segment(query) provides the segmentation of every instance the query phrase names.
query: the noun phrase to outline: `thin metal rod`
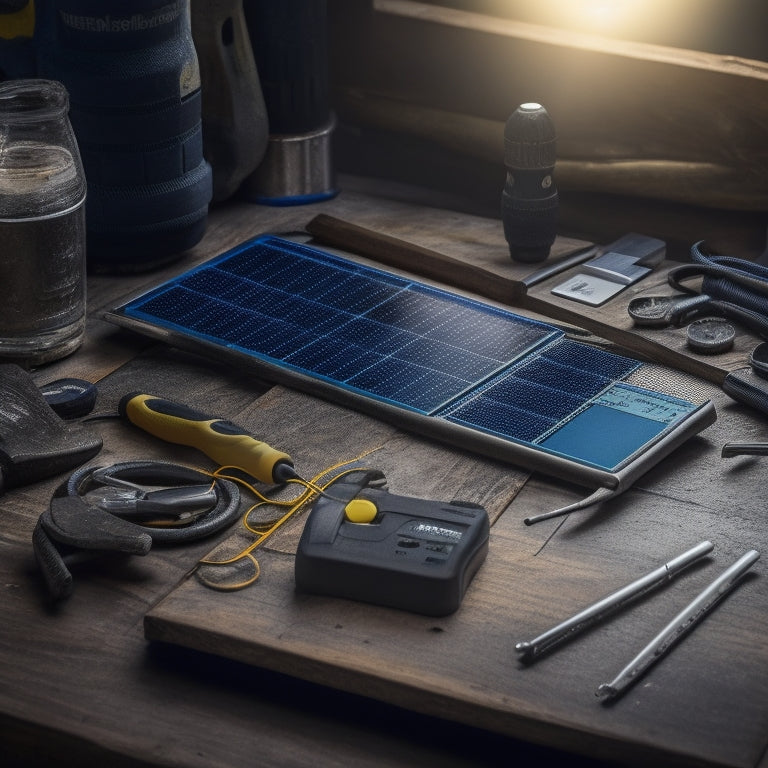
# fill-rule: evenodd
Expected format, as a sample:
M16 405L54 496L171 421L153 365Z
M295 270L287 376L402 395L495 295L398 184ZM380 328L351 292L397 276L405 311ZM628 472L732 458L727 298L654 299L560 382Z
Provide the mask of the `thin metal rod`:
M560 259L555 260L538 270L530 274L522 279L522 283L528 288L532 287L545 280L553 276L558 275L570 268L586 261L598 253L598 246L588 246Z
M616 489L599 488L587 497L563 507L549 512L527 517L524 520L525 525L529 526L542 521L566 515L571 512L583 509L598 503L602 502L619 495L620 491Z
M722 448L721 453L721 457L726 458L743 455L750 455L763 456L768 455L768 443L763 442L761 443L726 443Z
M682 554L593 604L530 641L517 643L515 648L522 661L528 662L536 658L557 644L574 635L624 606L631 601L668 582L682 570L711 551L714 547L710 541L704 541Z
M647 669L668 652L672 645L695 627L698 623L737 583L759 558L759 552L750 550L700 593L698 597L684 609L609 683L601 684L596 691L597 696L610 700L622 694L644 674Z

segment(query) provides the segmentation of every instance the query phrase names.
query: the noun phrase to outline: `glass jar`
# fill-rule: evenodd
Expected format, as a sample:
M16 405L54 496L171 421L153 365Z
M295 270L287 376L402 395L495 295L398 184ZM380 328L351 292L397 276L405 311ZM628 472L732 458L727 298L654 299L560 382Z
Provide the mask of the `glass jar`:
M76 350L82 342L85 330L86 287L85 210L86 185L80 154L68 116L69 98L64 85L54 80L25 79L0 82L0 284L3 294L0 304L0 358L29 366L41 364L66 356Z

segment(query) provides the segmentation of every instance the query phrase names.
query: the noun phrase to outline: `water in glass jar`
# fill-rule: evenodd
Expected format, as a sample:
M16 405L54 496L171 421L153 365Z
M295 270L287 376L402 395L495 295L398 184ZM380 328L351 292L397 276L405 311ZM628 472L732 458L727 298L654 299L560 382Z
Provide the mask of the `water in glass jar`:
M46 363L71 353L82 343L85 326L86 273L85 266L85 188L81 163L76 145L46 140L48 135L35 136L33 131L23 131L25 118L31 123L36 111L25 102L19 107L19 94L14 92L10 118L3 114L3 95L0 91L0 284L3 294L0 304L0 359L31 365Z

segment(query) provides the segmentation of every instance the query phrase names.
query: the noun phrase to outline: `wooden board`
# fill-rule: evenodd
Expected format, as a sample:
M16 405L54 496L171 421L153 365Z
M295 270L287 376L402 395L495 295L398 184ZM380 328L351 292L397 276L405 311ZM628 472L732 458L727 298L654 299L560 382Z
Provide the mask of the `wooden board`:
M78 573L73 598L54 612L45 607L32 569L29 536L56 483L10 492L2 499L3 583L6 587L1 632L0 740L54 760L87 752L95 764L245 765L257 755L263 765L303 767L321 762L349 765L497 765L489 753L495 744L512 750L518 742L492 739L491 731L588 755L644 765L661 756L663 764L754 766L765 752L767 712L762 688L768 656L762 621L768 608L760 562L750 578L626 699L606 710L593 697L594 688L621 667L646 639L747 547L765 548L763 497L765 465L757 458L723 462L718 455L723 440L765 440L764 424L713 390L721 419L654 469L624 497L560 521L525 527L522 518L580 498L584 491L535 476L519 488L526 475L398 433L388 426L283 390L273 390L244 372L211 366L201 359L159 346L135 359L147 342L101 321L99 312L258 233L299 231L320 211L403 236L407 226L420 243L496 270L499 275L526 274L507 257L499 222L346 192L330 202L283 210L236 204L215 211L203 242L176 264L150 275L89 279L89 323L87 344L78 354L34 374L40 381L76 374L100 383L99 411L113 412L121 395L141 388L222 413L289 451L306 474L370 446L387 445L376 455L394 493L470 498L487 504L495 519L489 555L456 615L440 621L352 603L300 598L294 593L292 565L297 528L258 553L263 575L254 587L231 595L212 593L186 574L214 545L204 542ZM513 645L707 536L716 546L714 560L530 668L518 668ZM113 420L99 423L106 440L99 464L145 457L200 464L198 452L164 445ZM367 707L353 697L340 715L340 697L322 686L308 688L316 707L310 711L306 690L264 673L266 668L397 706ZM455 731L410 713L426 713L481 728ZM402 736L414 728L426 733L428 747L412 747ZM141 620L146 612L147 635L175 644L152 643L146 650ZM235 547L249 538L239 529L224 544ZM555 255L581 244L557 241ZM251 666L217 664L222 656ZM208 656L184 652L179 646L205 651Z
M282 445L300 445L298 467L386 440L384 449L368 457L386 471L391 492L447 499L457 494L489 504L494 518L488 557L471 585L458 612L446 618L431 618L344 600L297 594L293 582L293 556L301 519L289 535L256 551L261 568L259 582L239 592L216 593L191 577L147 613L144 627L148 639L191 648L499 733L629 765L646 765L655 760L667 765L756 766L768 742L768 703L762 687L768 671L768 647L762 621L768 606L760 567L627 695L612 706L600 705L593 691L610 679L680 610L749 547L765 550L768 540L758 498L736 508L729 501L736 468L717 455L735 422L719 423L678 450L674 463L654 469L642 483L611 503L558 520L527 527L522 518L576 498L577 490L533 478L517 493L517 479L500 468L392 433L369 419L286 390L271 393L249 413ZM513 647L708 537L715 545L714 554L663 589L526 668L519 664ZM212 557L240 550L251 538L241 530L212 553ZM279 421L270 414L287 414L293 418Z
M562 189L688 203L709 208L765 211L768 200L763 176L768 158L763 137L767 119L768 68L764 62L615 39L407 0L373 0L367 4L348 0L330 7L331 63L335 105L341 119L361 130L387 131L447 148L458 164L465 158L496 162L503 171L503 126L517 105L534 100L546 106L558 130L557 178ZM718 104L718 119L713 119L713 104Z
M557 130L556 183L560 192L560 233L607 242L628 231L643 231L669 241L672 258L684 258L691 243L703 237L734 256L754 257L765 249L766 145L768 70L764 62L610 39L453 9L456 3L422 3L405 0L337 0L329 6L331 100L339 120L335 156L342 171L449 192L463 199L462 210L497 216L504 178L503 123L520 103L535 101L547 107ZM521 3L508 4L508 16L516 16Z
M568 519L526 528L521 518L580 497L581 491L535 477L528 480L493 526L490 553L457 615L439 623L371 607L299 600L293 591L291 550L296 530L261 554L262 578L252 589L230 595L212 594L186 575L228 533L181 548L154 548L145 558L112 559L77 570L73 597L55 608L48 605L33 563L30 534L61 478L8 491L0 499L0 584L0 738L4 765L152 766L305 768L318 765L352 765L367 768L499 766L499 753L507 763L594 765L593 757L580 763L573 752L648 764L645 755L691 764L753 766L765 752L765 696L759 685L766 677L764 564L626 700L604 712L591 695L595 685L617 670L641 641L747 546L764 549L764 459L719 460L723 439L764 440L766 423L720 397L718 422L649 473L626 497ZM262 232L292 233L321 211L394 233L405 222L431 246L459 256L481 253L503 273L514 269L498 242L499 221L462 219L460 215L352 191L346 178L340 197L320 204L281 209L234 203L213 210L203 242L170 266L144 275L89 276L87 339L77 354L32 373L40 383L72 374L99 383L98 413L113 413L123 394L142 389L232 418L295 454L297 465L309 473L373 440L391 447L380 455L394 493L458 494L483 501L496 512L514 495L523 475L395 434L389 427L348 414L331 431L319 402L308 408L243 371L233 370L124 332L101 320L101 313L132 295ZM704 536L716 543L715 561L530 669L517 668L512 644ZM105 439L97 464L156 458L204 467L198 451L165 444L111 418L93 422ZM173 643L196 644L210 653L145 640L142 621L145 614ZM528 746L531 741L567 749L568 757ZM522 741L494 736L490 731L520 734ZM479 730L444 720L481 724ZM301 683L298 676L330 685Z
M181 582L197 561L232 530L179 547L155 547L145 557L108 557L73 568L74 592L69 599L53 607L45 598L45 588L33 562L31 537L36 522L63 476L8 491L0 497L0 580L4 593L0 605L0 740L3 768L55 766L138 768L180 766L187 768L238 768L255 764L265 768L305 768L318 765L347 765L362 768L418 768L433 762L447 768L493 767L492 746L476 741L457 750L446 747L445 724L263 670L180 648L147 643L142 632L143 615ZM278 434L260 433L296 453L303 469L313 470L308 440L298 432L306 423L303 418L292 426L291 413L280 408L280 398L267 396L254 408L268 388L244 372L211 365L202 358L155 344L140 354L124 333L110 345L131 359L100 380L97 413L114 413L124 394L141 389L222 414L255 430L281 420L286 427ZM137 460L170 461L204 469L213 468L198 450L168 444L114 418L92 422L104 439L104 448L92 463L100 465ZM460 466L442 459L434 469L435 481ZM404 483L410 472L404 463L394 482ZM82 369L87 377L102 370L96 357L94 367ZM521 746L504 740L504 748L517 753ZM379 438L389 433L375 426L372 435ZM504 489L514 486L504 473ZM386 728L370 727L378 721L386 722ZM465 728L465 740L477 734Z

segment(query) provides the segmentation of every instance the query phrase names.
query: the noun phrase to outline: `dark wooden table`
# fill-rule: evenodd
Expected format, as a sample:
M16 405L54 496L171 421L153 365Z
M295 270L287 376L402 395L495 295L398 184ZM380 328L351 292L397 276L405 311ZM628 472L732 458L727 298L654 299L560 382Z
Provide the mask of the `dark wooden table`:
M300 231L317 212L326 212L407 236L410 222L419 221L432 246L468 258L494 227L489 222L346 191L332 202L280 210L233 202L213 211L205 239L185 259L151 274L118 277L90 276L88 340L72 357L32 372L37 383L75 375L98 383L97 413L114 413L121 395L134 390L150 391L240 422L291 452L298 465L312 472L372 441L385 446L378 457L393 492L428 497L459 497L484 503L494 519L489 555L456 615L441 621L340 601L295 601L292 588L292 551L297 531L287 531L258 553L263 575L253 588L229 595L203 590L190 575L199 559L244 532L234 529L185 547L154 547L145 558L109 559L75 572L74 595L53 608L47 600L32 558L31 531L62 477L7 492L0 500L0 567L4 596L0 606L0 739L4 758L22 765L283 766L485 766L569 759L569 764L672 765L765 766L768 741L768 643L765 632L768 597L760 560L749 577L626 696L607 708L593 694L710 581L749 548L766 551L764 460L759 458L721 459L723 442L766 440L766 418L732 401L711 382L700 382L717 406L719 420L610 503L528 528L522 518L584 496L584 489L421 440L389 425L118 329L101 316L135 293L259 233ZM518 665L513 646L706 538L716 545L712 556L671 584L529 667ZM165 444L113 418L94 422L105 443L94 464L156 458L212 469L199 452ZM500 232L482 245L499 270L511 270Z

